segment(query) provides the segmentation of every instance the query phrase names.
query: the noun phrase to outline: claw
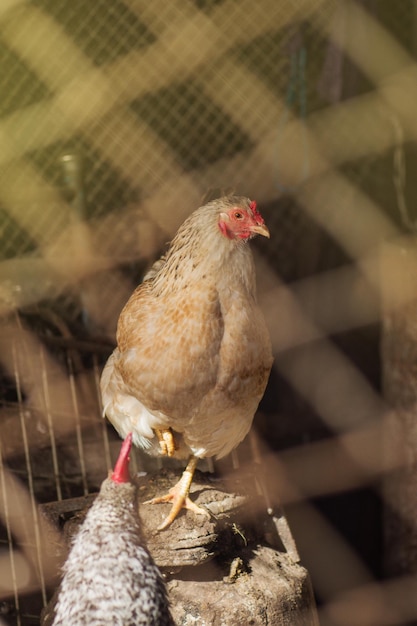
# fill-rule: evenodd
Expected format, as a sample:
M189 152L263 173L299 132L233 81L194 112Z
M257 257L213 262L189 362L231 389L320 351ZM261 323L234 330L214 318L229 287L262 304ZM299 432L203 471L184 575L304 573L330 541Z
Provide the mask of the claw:
M168 494L148 500L143 504L155 504L168 502L172 502L172 506L168 515L157 530L162 530L167 528L175 519L180 511L184 508L192 511L197 514L209 516L208 511L196 505L188 496L195 468L198 462L197 457L191 456L186 468L183 473L180 480L170 489Z
M170 457L174 456L176 448L174 437L171 429L169 428L167 429L154 429L159 441L161 452L164 456L168 456Z
M147 501L143 504L155 504L159 503L172 502L172 506L169 513L162 523L157 528L158 531L164 530L174 521L178 514L182 509L186 509L192 511L197 514L208 516L209 514L207 510L200 507L193 502L188 496L182 497L175 493L175 487L173 487L168 494Z

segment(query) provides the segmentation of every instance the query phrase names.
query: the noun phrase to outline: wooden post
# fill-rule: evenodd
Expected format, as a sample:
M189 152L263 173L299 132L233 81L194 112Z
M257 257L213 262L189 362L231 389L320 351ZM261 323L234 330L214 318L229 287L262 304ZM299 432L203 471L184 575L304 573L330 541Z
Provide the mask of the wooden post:
M390 465L398 465L398 459L402 465L388 474L384 481L383 489L385 501L384 530L385 536L385 568L388 575L393 576L417 572L417 239L411 238L384 247L382 254L381 273L383 290L382 309L382 334L381 351L383 378L383 393L392 411L384 439L384 452L386 462ZM391 463L389 459L396 459L395 463Z

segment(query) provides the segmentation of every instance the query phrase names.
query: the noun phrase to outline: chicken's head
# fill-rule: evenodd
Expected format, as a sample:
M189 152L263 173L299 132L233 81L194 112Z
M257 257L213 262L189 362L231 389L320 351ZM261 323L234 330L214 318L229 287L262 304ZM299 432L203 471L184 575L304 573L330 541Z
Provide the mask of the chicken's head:
M247 240L258 234L268 237L270 236L269 231L264 222L264 220L258 211L255 201L251 201L247 206L236 206L228 207L226 211L222 211L219 216L219 228L222 234L229 239Z

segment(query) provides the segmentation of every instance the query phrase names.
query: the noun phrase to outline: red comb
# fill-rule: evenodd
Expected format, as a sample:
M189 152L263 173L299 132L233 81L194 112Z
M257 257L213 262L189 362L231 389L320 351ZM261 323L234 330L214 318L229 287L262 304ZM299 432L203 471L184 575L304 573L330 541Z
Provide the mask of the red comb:
M117 483L126 483L130 481L129 466L130 457L129 456L131 450L132 442L132 433L129 433L123 442L114 470L111 476L112 480Z
M257 205L256 201L251 201L249 205L254 217L257 224L264 224L264 220L263 218L257 209Z

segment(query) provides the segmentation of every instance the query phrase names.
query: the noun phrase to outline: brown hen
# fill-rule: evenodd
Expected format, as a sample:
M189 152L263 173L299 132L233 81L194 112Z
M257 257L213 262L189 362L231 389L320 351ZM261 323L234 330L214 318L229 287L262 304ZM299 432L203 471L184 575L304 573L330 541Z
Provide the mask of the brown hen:
M132 432L134 443L154 455L163 454L179 458L191 457L182 477L170 493L151 502L173 501L172 510L159 529L167 527L183 507L203 513L188 497L193 474L199 457L223 457L236 447L249 431L255 412L266 386L272 363L271 343L262 314L256 303L255 273L252 254L247 242L257 234L269 237L269 232L254 202L242 197L228 196L209 203L194 211L180 227L165 256L156 263L142 284L135 290L120 314L117 332L117 347L109 358L102 375L101 386L104 412L123 439Z

